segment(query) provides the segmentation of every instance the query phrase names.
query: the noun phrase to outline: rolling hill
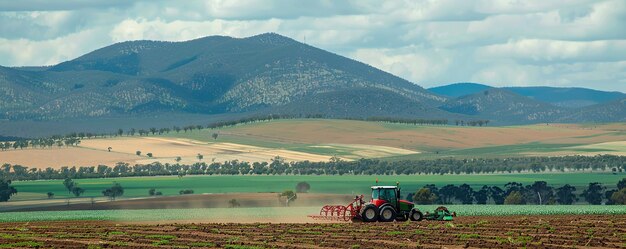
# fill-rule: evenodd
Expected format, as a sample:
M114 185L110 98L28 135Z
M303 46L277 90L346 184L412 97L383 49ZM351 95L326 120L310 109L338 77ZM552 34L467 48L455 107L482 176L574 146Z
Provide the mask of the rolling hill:
M542 102L533 100L504 89L491 88L481 92L470 95L463 96L450 101L441 107L441 109L451 112L485 118L491 120L497 120L501 123L513 121L516 123L529 123L550 122L569 113L571 111Z
M626 98L626 94L619 92L612 92L602 91L584 88L541 87L503 87L501 88L523 96L539 101L545 102L560 107L577 108L590 106L598 104L603 104L621 99ZM477 93L493 87L487 85L474 83L455 83L453 84L430 88L428 90L437 94L454 98Z
M4 104L0 106L1 119L38 119L43 120L79 117L106 117L124 114L141 114L159 112L178 112L211 114L222 113L253 112L312 98L318 94L357 88L382 89L393 95L407 99L425 108L440 105L446 99L405 80L362 63L315 48L276 34L264 34L241 39L219 36L208 37L182 42L135 41L119 43L97 50L75 59L46 68L15 69L7 68L0 69L0 98L17 105Z
M207 123L216 119L223 120L261 114L319 114L332 118L354 118L377 117L478 120L489 119L493 125L547 122L597 122L620 121L626 119L623 108L623 93L610 93L585 89L537 88L517 88L493 89L486 85L463 83L427 90L413 83L360 62L307 45L277 34L267 33L245 38L211 36L183 42L141 41L122 42L96 50L72 60L46 67L0 68L0 135L15 136L35 136L26 129L37 129L37 136L58 134L74 131L111 132L120 128L162 127L176 125ZM22 128L25 121L30 128Z

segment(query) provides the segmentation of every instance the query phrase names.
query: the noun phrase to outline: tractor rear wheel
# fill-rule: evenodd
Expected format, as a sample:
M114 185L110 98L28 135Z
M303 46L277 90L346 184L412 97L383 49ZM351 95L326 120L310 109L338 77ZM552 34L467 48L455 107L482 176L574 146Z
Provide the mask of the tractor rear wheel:
M397 214L394 208L390 206L384 206L384 207L380 209L379 220L379 221L384 222L390 222L394 220L396 218Z
M409 218L413 221L421 221L423 219L423 215L421 211L414 209L412 210L411 210L409 214Z
M378 207L372 204L368 204L361 209L361 214L360 212L361 219L365 222L373 222L377 220L378 220Z

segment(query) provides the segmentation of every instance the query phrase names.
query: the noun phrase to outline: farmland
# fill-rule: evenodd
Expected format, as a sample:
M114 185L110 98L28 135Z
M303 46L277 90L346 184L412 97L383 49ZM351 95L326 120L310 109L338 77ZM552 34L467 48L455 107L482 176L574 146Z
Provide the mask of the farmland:
M174 132L144 136L130 136L84 139L75 147L34 148L0 151L0 163L18 164L29 167L43 168L47 167L113 165L118 162L126 162L131 164L156 162L192 164L198 162L222 162L228 160L255 162L267 162L278 156L287 161L301 161L308 160L314 162L326 161L335 156L347 161L363 158L381 158L387 160L448 158L473 158L539 156L594 155L601 154L626 155L626 124L587 125L561 124L492 127L440 126L401 124L345 120L307 119L294 119L251 123L221 128Z
M109 187L115 182L120 183L125 189L124 197L146 197L149 189L154 188L166 195L178 195L181 189L192 189L197 193L239 193L280 192L286 189L293 189L298 182L305 181L311 184L311 193L354 194L364 194L369 192L369 188L378 178L381 184L394 184L399 181L404 191L413 191L427 184L436 184L440 186L448 184L461 184L466 183L476 188L486 185L504 186L508 182L517 182L529 184L535 181L545 181L554 186L568 184L582 188L590 182L599 182L612 187L625 176L623 174L597 173L585 172L587 173L551 173L527 174L462 175L400 175L396 176L386 175L377 176L355 175L334 176L330 175L256 176L187 176L180 178L175 176L153 177L136 177L114 178L82 179L75 180L79 185L86 190L84 196L102 196L101 191ZM57 198L70 196L68 192L64 187L61 180L41 180L39 181L17 181L12 184L18 189L18 193L10 200L39 199L44 199L47 192L53 192Z
M64 220L94 220L128 222L180 222L184 223L197 222L226 223L230 222L245 223L268 222L279 223L283 222L294 223L316 223L320 222L307 217L307 215L319 213L320 206L307 206L303 207L264 207L220 208L162 209L134 209L112 210L82 210L60 211L35 211L3 213L0 217L0 222L30 222ZM553 205L549 206L543 205L445 205L451 210L456 212L459 217L476 216L508 216L531 215L599 215L603 214L618 215L626 215L626 209L619 205L608 206L578 205L567 206ZM433 210L441 205L416 205L421 210L428 211Z
M0 247L53 247L76 248L145 248L168 247L185 248L198 247L241 248L265 248L284 247L307 248L313 247L324 248L416 248L459 248L463 247L482 248L500 248L531 247L555 248L587 246L609 248L623 248L626 242L626 216L599 215L531 216L488 216L460 217L452 222L444 222L363 223L335 223L331 224L309 223L248 223L195 223L143 224L123 222L75 222L71 221L12 223L0 223Z

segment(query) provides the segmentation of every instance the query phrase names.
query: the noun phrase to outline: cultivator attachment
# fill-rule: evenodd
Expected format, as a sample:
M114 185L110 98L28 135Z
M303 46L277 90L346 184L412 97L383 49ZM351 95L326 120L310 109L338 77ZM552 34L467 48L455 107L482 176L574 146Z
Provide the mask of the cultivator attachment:
M339 221L350 221L358 216L362 207L365 202L363 200L364 195L360 195L355 197L353 201L347 205L326 205L322 207L318 215L308 215L308 217L318 220Z

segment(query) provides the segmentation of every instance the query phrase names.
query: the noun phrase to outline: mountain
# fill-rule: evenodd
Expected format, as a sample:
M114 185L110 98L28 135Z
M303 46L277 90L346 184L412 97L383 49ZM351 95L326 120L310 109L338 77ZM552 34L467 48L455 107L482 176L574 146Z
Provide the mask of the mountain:
M619 99L626 98L626 94L619 92L611 92L582 88L569 88L547 87L507 87L507 89L518 94L532 98L536 100L547 102L557 106L573 108L590 106L598 104L608 103Z
M468 95L474 94L482 91L486 89L493 88L486 85L475 83L454 83L452 84L430 88L428 90L434 93L445 96L456 98L463 96Z
M72 60L45 67L0 67L0 135L20 136L39 135L43 136L73 131L108 132L118 128L161 127L185 124L199 124L261 114L323 115L327 117L346 118L384 117L465 120L489 119L493 125L547 122L594 122L624 121L623 93L610 93L586 89L537 87L529 88L496 88L474 83L460 83L428 90L408 81L363 63L307 45L277 34L267 33L245 38L211 36L183 42L131 41L114 44L94 51Z
M486 119L499 121L499 124L512 124L529 123L550 122L569 113L569 110L525 97L504 89L490 88L479 93L463 96L450 101L440 108L444 110L455 113L473 116Z
M573 112L569 115L558 119L557 122L584 122L588 123L599 122L626 122L626 98L621 99L602 104L585 107Z
M0 113L0 118L15 120L23 119L50 120L68 118L94 118L149 114L160 112L215 114L265 111L301 101L315 101L316 96L323 98L334 92L347 92L351 89L383 90L392 98L406 99L419 109L427 109L437 112L437 107L448 99L432 93L408 81L370 66L296 41L286 37L269 33L241 39L221 36L212 36L184 42L136 41L124 42L99 49L75 59L49 67L15 68L0 68Z
M389 117L404 118L409 117L432 118L461 118L465 119L470 118L465 116L446 112L437 108L433 108L419 103L412 99L404 96L399 96L393 92L385 89L363 88L354 88L323 93L307 97L278 108L274 110L280 113L291 114L323 114L327 117L346 117L357 118L380 117Z
M606 103L624 98L626 97L626 93L616 92L611 92L582 88L541 87L540 87L501 87L517 94L531 98L535 100L549 103L556 106L572 108L576 108L589 106ZM455 98L480 92L491 87L487 85L472 83L455 83L453 84L430 88L428 90L434 93L441 95Z

